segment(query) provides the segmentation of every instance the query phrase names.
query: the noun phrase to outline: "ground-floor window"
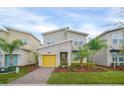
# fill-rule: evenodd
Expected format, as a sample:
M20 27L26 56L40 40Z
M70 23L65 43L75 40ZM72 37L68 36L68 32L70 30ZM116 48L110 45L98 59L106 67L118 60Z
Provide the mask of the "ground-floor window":
M112 58L113 62L124 62L124 54L122 54L118 52L113 52L112 54Z
M13 54L12 64L10 64L10 55L9 54L5 54L5 65L8 66L13 65L17 66L18 64L18 54Z
M77 54L75 53L77 52L72 52L72 62L79 62L80 60Z

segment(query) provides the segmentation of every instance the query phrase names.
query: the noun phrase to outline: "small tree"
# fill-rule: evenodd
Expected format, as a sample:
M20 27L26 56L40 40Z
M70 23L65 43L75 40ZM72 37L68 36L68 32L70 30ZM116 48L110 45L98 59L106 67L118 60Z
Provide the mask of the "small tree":
M99 50L108 46L102 41L104 40L100 40L97 36L97 38L91 40L87 45L89 49L90 50L93 57L93 61L95 62L94 54Z
M13 42L8 43L10 42L5 42L7 41L2 38L0 38L0 48L4 51L9 53L10 55L10 64L13 64L13 59L12 61L13 57L13 51L19 48L25 44L20 40L18 39L11 41Z
M37 68L38 65L38 56L39 56L37 52L33 52L34 57L36 65Z
M83 64L83 59L89 55L90 53L88 47L79 47L79 49L77 53L76 54L79 59L80 57L80 65Z

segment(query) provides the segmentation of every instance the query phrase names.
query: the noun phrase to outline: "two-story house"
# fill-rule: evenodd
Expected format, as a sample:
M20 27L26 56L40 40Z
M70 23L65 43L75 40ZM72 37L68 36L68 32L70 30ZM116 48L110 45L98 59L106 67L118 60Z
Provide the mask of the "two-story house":
M8 42L10 42L16 39L18 39L22 40L23 43L25 43L25 45L21 47L21 48L14 51L13 54L13 64L11 65L22 66L32 64L34 64L35 61L34 60L33 51L36 51L37 48L41 47L41 44L39 40L30 33L18 30L13 28L7 27L5 27L5 30L3 29L0 30L0 37L5 39ZM10 55L6 52L4 52L1 48L0 50L0 67L9 66L10 64Z
M111 66L113 62L114 63L115 62L119 64L117 65L124 64L124 56L120 51L122 48L122 43L124 44L123 42L124 38L124 28L117 28L119 29L115 29L108 31L107 31L99 35L98 37L102 40L107 44L107 48L105 48L97 52L95 56L96 62L96 64L101 65L107 66Z
M41 35L43 35L43 39L44 43L43 47L38 49L38 50L41 55L39 57L39 66L48 67L55 67L59 66L62 62L67 62L69 66L73 60L75 60L74 56L75 58L74 52L75 52L79 49L77 48L83 46L86 42L86 38L88 35L88 34L81 32L75 31L68 28L70 27L66 27L64 28L55 30L46 32Z

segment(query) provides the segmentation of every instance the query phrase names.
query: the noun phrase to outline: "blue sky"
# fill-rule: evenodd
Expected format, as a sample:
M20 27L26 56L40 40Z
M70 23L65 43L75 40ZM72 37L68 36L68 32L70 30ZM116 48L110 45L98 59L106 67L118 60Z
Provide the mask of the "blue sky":
M68 8L53 8L51 7L47 8L43 7L39 8L33 8L29 7L31 8L0 8L0 25L11 26L25 31L30 32L36 36L36 37L42 41L42 38L41 33L48 31L65 27L69 26L71 29L83 32L89 33L89 37L94 37L97 35L110 28L111 27L107 27L106 24L109 24L118 22L119 20L123 21L123 18L118 17L116 16L115 18L115 14L121 9L119 8L98 8L100 7L92 8L87 8L81 7L83 8L78 7Z

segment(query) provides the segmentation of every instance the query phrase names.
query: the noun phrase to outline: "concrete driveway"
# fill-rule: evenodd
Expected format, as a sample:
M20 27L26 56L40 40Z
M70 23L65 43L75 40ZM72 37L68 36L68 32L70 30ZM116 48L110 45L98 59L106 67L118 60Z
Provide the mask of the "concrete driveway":
M53 72L54 68L41 68L43 67L36 69L35 71L31 72L24 76L10 83L10 85L15 84L13 85L18 84L47 84L47 81L52 72Z

